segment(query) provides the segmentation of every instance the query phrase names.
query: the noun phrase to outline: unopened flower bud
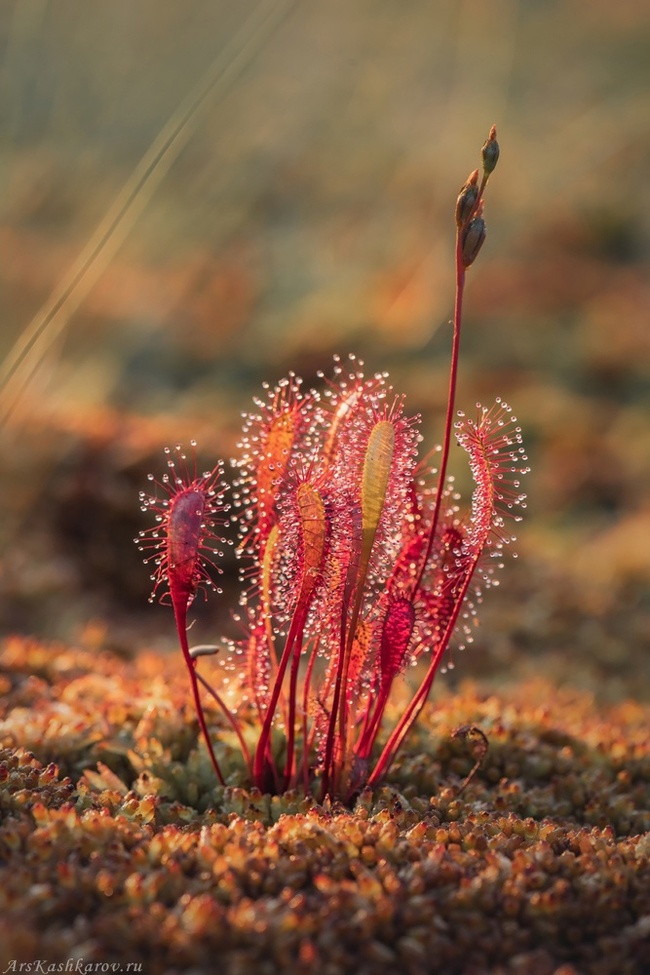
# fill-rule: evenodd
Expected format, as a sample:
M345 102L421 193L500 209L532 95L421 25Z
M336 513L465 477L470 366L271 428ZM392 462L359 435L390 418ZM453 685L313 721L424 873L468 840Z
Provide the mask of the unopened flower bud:
M478 197L478 170L475 170L470 176L461 189L456 204L456 221L458 228L462 227L472 214Z
M483 168L485 176L491 174L495 168L499 157L499 145L496 138L496 126L492 125L489 136L483 145L482 150Z
M462 261L465 268L471 266L478 254L484 242L486 235L486 225L484 220L480 215L472 219L467 226L463 234L462 245Z

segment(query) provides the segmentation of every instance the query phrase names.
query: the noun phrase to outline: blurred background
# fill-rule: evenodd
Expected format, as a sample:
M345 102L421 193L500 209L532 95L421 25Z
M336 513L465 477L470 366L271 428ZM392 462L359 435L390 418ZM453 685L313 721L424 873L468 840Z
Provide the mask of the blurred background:
M499 395L514 405L531 461L528 511L500 588L488 595L473 649L457 655L449 683L470 676L497 683L533 674L580 685L607 699L650 696L650 275L650 9L644 0L573 2L494 0L488 4L454 0L330 0L326 3L206 0L79 3L68 0L5 0L0 8L0 401L1 443L0 629L132 654L143 645L174 646L170 611L148 606L149 578L131 539L144 524L137 497L148 472L164 470L163 445L199 440L201 467L235 453L242 414L264 380L274 383L292 368L310 382L335 354L358 353L370 372L387 369L411 412L421 412L427 444L442 436L453 296L454 203L459 187L476 166L491 123L497 123L502 155L487 195L488 241L469 276L458 405L468 410ZM227 622L236 572L226 563L225 597L197 607L196 643L211 639Z

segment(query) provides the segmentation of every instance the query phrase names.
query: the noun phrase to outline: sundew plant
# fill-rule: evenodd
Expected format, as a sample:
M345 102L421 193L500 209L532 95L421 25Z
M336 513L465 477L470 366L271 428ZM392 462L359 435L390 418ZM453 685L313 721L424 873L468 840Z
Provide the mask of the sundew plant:
M168 471L142 499L143 510L155 514L156 524L137 539L149 562L154 562L154 593L171 603L200 726L219 782L227 785L220 732L208 728L201 697L207 694L232 729L221 737L238 741L250 785L275 794L293 787L346 800L383 779L426 701L453 638L468 641L483 590L489 587L525 501L519 482L527 467L520 431L508 405L499 400L469 416L455 409L465 278L485 239L484 193L500 154L494 126L482 149L482 174L476 169L462 187L456 205L456 284L448 399L441 447L430 453L437 465L418 459L419 417L407 415L404 396L395 393L385 374L366 375L357 359L338 360L320 389L306 389L294 373L266 392L246 418L232 486L225 486L222 464L200 476L179 447L168 453ZM242 637L218 648L188 646L187 612L199 590L212 587L228 525L237 526L243 590L237 615ZM453 440L466 451L475 486L468 512L463 512L446 469ZM412 669L413 692L389 725L386 717L397 680ZM198 671L202 657L217 650L222 658L222 687L216 688Z

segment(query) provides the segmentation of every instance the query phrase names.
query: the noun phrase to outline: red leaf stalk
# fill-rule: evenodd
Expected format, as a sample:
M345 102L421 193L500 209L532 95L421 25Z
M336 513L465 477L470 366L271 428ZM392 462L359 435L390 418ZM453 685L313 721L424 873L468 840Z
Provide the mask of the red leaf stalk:
M195 462L193 473L189 473L186 457L176 445L177 461L171 458L171 451L167 450L169 471L156 486L162 491L162 498L141 493L142 509L155 511L158 525L139 534L140 550L153 549L153 554L144 559L155 563L153 600L159 588L168 587L161 599L168 598L172 604L178 638L188 671L197 718L217 777L222 785L225 781L213 748L199 692L196 670L197 662L191 655L187 637L187 612L200 586L214 587L206 565L215 566L213 557L223 554L212 546L224 541L214 530L225 523L222 516L228 509L223 503L224 486L221 481L222 465L218 464L212 471L197 476Z

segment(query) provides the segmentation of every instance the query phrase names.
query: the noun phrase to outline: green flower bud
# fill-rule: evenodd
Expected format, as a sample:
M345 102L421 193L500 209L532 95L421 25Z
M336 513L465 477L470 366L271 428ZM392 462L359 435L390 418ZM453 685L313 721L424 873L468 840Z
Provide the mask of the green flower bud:
M475 170L470 176L461 189L456 204L456 224L460 229L472 214L478 197L478 170Z
M482 148L483 171L486 177L493 172L498 161L500 149L496 137L496 127L494 124L490 131L489 136Z
M463 234L462 243L462 261L465 268L471 266L478 254L484 242L486 235L486 225L484 220L481 216L477 216L470 221Z

